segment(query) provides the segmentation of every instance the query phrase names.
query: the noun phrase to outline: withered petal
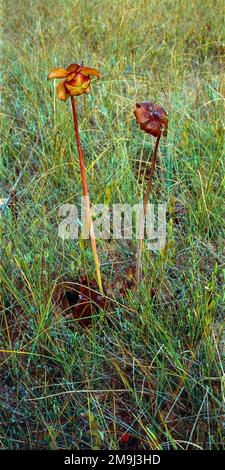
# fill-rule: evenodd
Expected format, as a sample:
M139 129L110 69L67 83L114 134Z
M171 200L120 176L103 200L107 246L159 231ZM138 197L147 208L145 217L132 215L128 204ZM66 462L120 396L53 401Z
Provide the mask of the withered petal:
M163 125L166 130L168 126L168 117L166 111L161 107L157 105L154 105L153 115L160 120L161 124Z
M82 67L82 65L79 69L79 72L86 76L87 75L93 75L97 77L98 79L100 78L100 74L96 69L89 67Z
M66 78L68 75L68 71L66 69L62 68L55 68L57 69L53 69L49 74L47 78L49 79L58 78Z
M59 83L56 89L57 89L58 98L61 100L66 101L69 95L68 95L66 91L65 85L64 85L66 80L63 80L63 81Z
M154 104L154 103L147 101L141 103L141 107L145 109L147 111L151 113L152 112L155 105Z
M156 137L160 136L161 132L161 127L160 122L156 119L153 118L146 123L142 123L140 124L140 128L145 131L145 132L150 134Z
M147 122L150 118L149 112L145 110L145 109L140 106L135 109L134 114L138 123L143 123Z

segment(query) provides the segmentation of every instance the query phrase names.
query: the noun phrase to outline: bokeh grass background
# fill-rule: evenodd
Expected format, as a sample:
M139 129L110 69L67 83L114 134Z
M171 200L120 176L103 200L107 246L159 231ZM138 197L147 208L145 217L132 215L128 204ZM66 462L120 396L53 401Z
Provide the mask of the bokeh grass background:
M1 126L0 197L7 198L19 176L17 187L17 221L8 204L0 218L1 241L0 306L0 447L5 448L32 449L59 448L92 449L222 449L223 401L223 363L224 343L222 318L223 180L223 33L223 0L161 0L157 2L150 0L113 0L109 3L102 0L37 0L6 0L1 5L3 15L1 66L2 88ZM80 61L101 71L101 80L92 82L91 94L76 99L91 203L136 203L141 201L155 140L143 134L135 123L133 112L136 101L153 100L165 107L169 116L168 138L161 143L157 171L154 178L151 203L167 203L167 244L161 252L153 253L143 247L143 279L138 293L129 289L126 297L120 295L120 284L135 261L136 243L98 240L98 247L103 279L108 282L110 309L96 316L92 328L84 330L74 321L69 324L54 302L54 294L62 279L77 283L81 272L94 279L95 273L90 243L73 240L62 241L58 236L58 208L65 203L79 204L82 191L70 104L58 101L54 83L47 82L47 75L52 68Z

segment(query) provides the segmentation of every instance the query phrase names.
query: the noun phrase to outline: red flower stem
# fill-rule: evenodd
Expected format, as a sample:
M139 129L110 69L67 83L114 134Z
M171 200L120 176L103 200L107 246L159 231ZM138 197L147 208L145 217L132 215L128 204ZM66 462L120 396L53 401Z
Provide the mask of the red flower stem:
M90 236L95 265L99 290L101 294L104 294L103 289L101 277L99 261L98 257L96 244L93 226L91 215L91 210L90 206L88 189L86 180L84 163L82 151L80 139L78 121L77 114L74 97L71 95L71 101L73 114L75 134L78 152L81 174L83 190L86 205L87 215L88 228L90 232Z
M139 240L138 245L138 249L136 265L136 273L135 277L137 286L138 287L140 283L141 259L141 254L143 241L144 231L145 218L146 216L147 206L152 185L153 176L156 164L157 153L161 134L157 137L157 139L155 145L152 161L149 178L147 190L143 201L143 209L141 223L141 237Z

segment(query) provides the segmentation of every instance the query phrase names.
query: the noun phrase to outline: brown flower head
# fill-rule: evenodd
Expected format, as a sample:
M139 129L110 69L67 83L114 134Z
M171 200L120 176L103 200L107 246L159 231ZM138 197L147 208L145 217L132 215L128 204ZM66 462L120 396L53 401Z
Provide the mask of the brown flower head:
M140 104L136 102L136 108L134 112L136 119L137 123L139 123L141 129L155 137L159 137L162 133L165 137L167 134L168 123L168 119L166 111L161 107L153 103L147 101Z
M91 79L90 75L95 75L99 80L100 76L98 71L93 68L89 67L84 67L78 64L70 64L66 69L62 68L57 68L51 71L48 76L48 79L59 78L65 79L61 81L57 87L57 93L60 100L66 101L69 96L78 96L84 93L88 93L90 87Z

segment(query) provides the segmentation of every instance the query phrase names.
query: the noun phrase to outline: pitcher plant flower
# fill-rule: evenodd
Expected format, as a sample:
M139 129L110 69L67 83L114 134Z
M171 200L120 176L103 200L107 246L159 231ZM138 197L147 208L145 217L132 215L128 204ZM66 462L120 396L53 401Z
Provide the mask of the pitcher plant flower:
M166 111L161 107L153 103L147 101L140 104L136 102L136 108L134 112L135 117L138 124L140 124L140 129L148 133L155 137L161 136L162 133L165 137L167 135L168 119Z
M81 65L75 63L70 65L66 69L61 67L52 70L48 75L48 79L59 79L63 78L63 80L58 84L57 89L58 98L61 100L66 101L69 96L79 96L84 93L88 94L90 87L91 79L90 75L97 77L99 80L100 74L96 69L89 67L85 67Z
M167 137L168 123L168 117L166 111L161 107L151 102L146 101L140 104L136 102L136 108L134 114L136 118L136 122L140 125L141 130L155 137L156 137L156 141L154 150L147 189L143 202L143 211L141 221L141 236L138 243L138 248L136 266L136 284L138 288L140 281L141 259L141 255L143 240L143 236L144 228L147 206L152 185L153 176L156 164L157 154L160 139L162 135Z
M85 168L81 144L80 140L78 120L74 96L79 96L84 93L86 94L90 91L91 76L96 76L99 80L100 74L96 69L89 67L85 67L79 64L74 63L65 68L61 67L52 70L48 75L48 79L63 79L57 87L57 92L59 100L66 101L70 96L74 123L75 136L77 145L80 167L83 190L86 204L88 229L89 229L92 249L94 259L99 290L102 295L103 293L103 289L100 270L100 266L98 257L95 237L92 220L88 189L85 172Z

